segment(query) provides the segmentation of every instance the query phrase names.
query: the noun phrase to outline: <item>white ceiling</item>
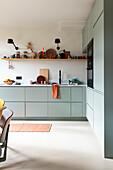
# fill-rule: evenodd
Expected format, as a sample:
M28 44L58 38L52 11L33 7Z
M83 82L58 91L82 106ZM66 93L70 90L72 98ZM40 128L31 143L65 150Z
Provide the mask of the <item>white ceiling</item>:
M32 28L57 27L60 22L60 25L63 21L63 23L67 22L72 24L72 22L76 23L80 23L83 22L82 28L84 24L88 18L95 2L95 0L0 0L0 27L12 27L25 28L29 27Z

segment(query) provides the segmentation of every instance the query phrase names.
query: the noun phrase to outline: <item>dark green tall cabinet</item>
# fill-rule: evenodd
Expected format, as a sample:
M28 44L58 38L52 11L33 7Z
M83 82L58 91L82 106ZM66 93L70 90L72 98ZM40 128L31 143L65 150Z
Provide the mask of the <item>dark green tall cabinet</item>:
M109 158L113 158L113 20L112 22L113 14L113 0L96 0L96 1L93 8L89 18L84 28L83 33L83 51L86 51L86 48L88 44L91 40L93 37L94 41L94 66L93 64L94 70L94 89L88 88L87 89L87 118L89 121L93 129L96 134L102 145L104 156L104 157Z

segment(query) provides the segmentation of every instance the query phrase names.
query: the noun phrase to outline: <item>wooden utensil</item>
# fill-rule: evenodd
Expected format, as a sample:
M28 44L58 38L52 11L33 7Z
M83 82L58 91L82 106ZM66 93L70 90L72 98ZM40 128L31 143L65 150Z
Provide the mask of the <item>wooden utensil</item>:
M49 80L49 73L48 75L49 71L48 69L40 69L40 75L44 76L45 78L46 83L48 84Z

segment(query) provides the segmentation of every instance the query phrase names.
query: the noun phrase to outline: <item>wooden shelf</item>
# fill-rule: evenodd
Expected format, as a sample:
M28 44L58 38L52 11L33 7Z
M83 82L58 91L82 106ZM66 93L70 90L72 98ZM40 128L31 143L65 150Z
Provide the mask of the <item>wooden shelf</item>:
M47 61L57 61L59 60L62 61L60 60L64 61L77 60L87 60L85 59L57 59L59 58L55 59L46 59L48 58L44 59L40 59L36 58L37 59L27 58L28 59L20 58L2 58L2 60L11 61L23 61L27 60L25 61L34 60L39 60L43 61L41 60L45 61L49 60Z

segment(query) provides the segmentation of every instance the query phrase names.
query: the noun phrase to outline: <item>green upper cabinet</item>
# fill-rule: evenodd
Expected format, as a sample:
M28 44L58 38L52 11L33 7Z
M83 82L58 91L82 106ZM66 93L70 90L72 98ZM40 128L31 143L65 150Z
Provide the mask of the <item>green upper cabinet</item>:
M0 87L0 98L4 99L6 101L25 101L25 97L24 92L25 92L23 87Z
M94 7L92 11L93 15L92 16L92 25L93 27L96 23L99 17L104 9L104 0L96 0Z
M39 88L35 87L27 87L26 90L26 101L41 101L39 102L43 101L47 101L47 87L37 87Z
M95 4L93 8L89 17L88 21L87 21L82 33L82 46L84 52L88 44L94 36L94 29L93 29L97 22L104 8L104 0L96 0Z
M102 14L95 26L94 29L94 89L99 90L97 91L103 92L104 90L104 21L103 14Z
M82 46L83 52L86 48L88 43L88 24L87 22L83 30L82 35Z
M52 98L52 87L49 87L48 90L48 101L55 102L70 102L70 87L61 87L60 85L58 93L58 98L56 99Z
M91 14L88 20L88 43L91 41L94 35L93 28L93 23L94 25L93 20L93 18L94 10L92 10Z

